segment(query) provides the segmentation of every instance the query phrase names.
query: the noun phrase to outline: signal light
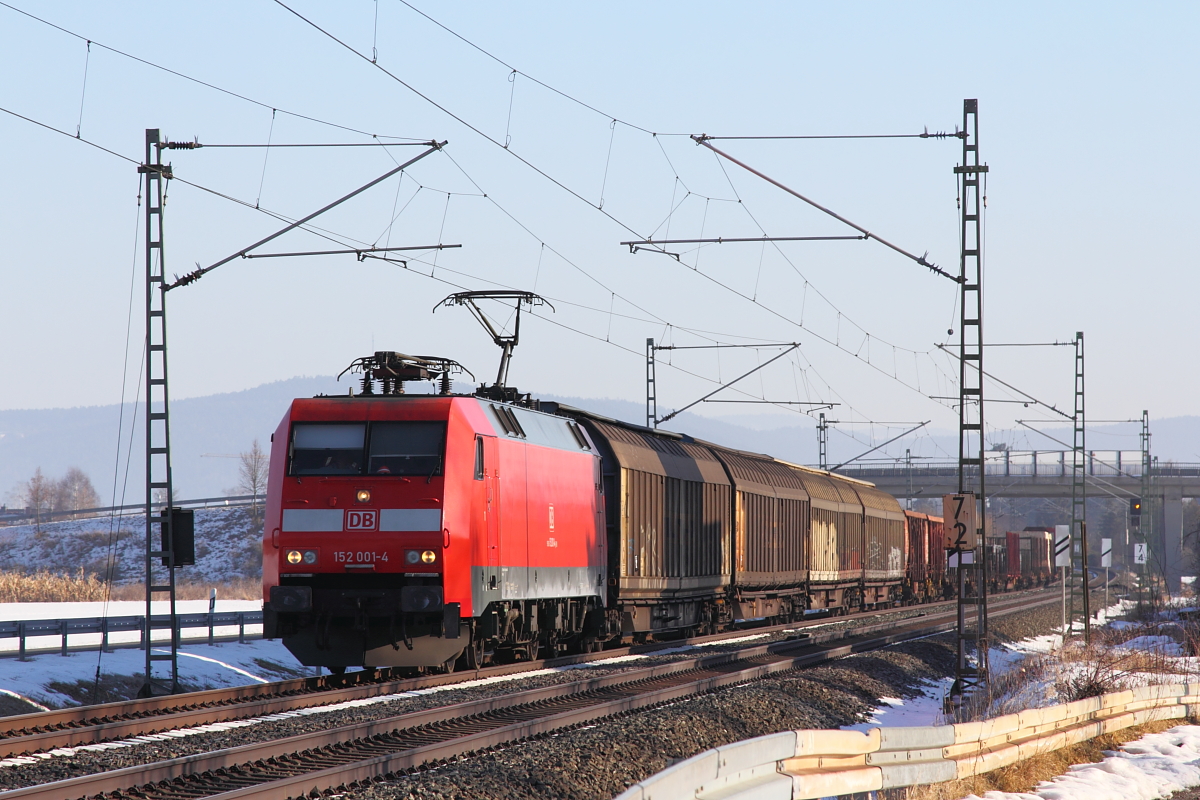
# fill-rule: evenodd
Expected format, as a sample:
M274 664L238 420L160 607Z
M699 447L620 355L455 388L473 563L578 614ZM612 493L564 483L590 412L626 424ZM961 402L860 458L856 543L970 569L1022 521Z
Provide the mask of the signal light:
M1129 501L1129 512L1131 516L1139 516L1141 512L1142 504L1141 498L1131 498Z

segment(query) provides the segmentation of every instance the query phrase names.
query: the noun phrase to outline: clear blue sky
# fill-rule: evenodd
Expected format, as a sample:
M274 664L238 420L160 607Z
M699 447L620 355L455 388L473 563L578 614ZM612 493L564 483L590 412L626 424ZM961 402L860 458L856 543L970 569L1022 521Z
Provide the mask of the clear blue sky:
M684 136L652 136L625 123L666 134L916 133L952 129L962 118L962 98L979 98L982 158L989 164L986 333L992 342L1069 340L1078 329L1086 333L1088 349L1088 415L1107 420L1137 415L1148 407L1155 418L1193 413L1196 386L1190 355L1199 282L1190 234L1197 213L1197 5L1140 3L866 4L760 3L414 4L522 74L511 71L395 0L288 4L512 152L487 140L274 3L15 3L17 7L95 41L254 99L258 106L115 55L0 6L0 105L141 160L144 128L159 127L171 138L214 143L363 142L371 138L280 112L273 107L375 134L450 141L396 183L393 180L320 221L342 241L465 245L438 255L434 277L467 287L536 289L554 302L553 323L529 318L514 361L511 381L529 391L639 399L644 391L641 352L649 336L683 345L747 341L802 341L798 357L745 381L747 391L781 400L834 400L840 417L898 422L932 419L934 428L952 428L957 415L926 396L953 394L956 369L932 345L955 323L955 286L873 242L681 247L682 259L630 254L618 242L638 236L827 235L853 232L728 164L726 168ZM142 303L134 165L0 113L0 408L37 408L111 403L121 396L131 277L135 282L127 394L136 380ZM176 398L232 391L300 374L330 374L380 348L462 360L481 379L491 379L498 352L463 309L429 310L456 286L416 274L433 269L433 255L411 262L412 270L348 257L233 262L169 296L172 387ZM958 141L726 142L729 152L916 254L957 270L957 213L952 168L961 156ZM264 151L227 148L169 153L178 177L297 218L387 170L394 162L378 148ZM277 220L177 182L167 202L168 273L206 266L280 227ZM676 353L660 372L660 405L680 407L776 351ZM1046 401L1070 406L1070 348L993 352L988 370ZM1046 415L1032 408L999 404L988 411L991 427ZM315 235L296 233L270 247L276 252L333 246ZM586 199L585 203L513 157L515 153ZM704 413L758 410L755 406L711 406ZM600 112L534 84L534 77Z

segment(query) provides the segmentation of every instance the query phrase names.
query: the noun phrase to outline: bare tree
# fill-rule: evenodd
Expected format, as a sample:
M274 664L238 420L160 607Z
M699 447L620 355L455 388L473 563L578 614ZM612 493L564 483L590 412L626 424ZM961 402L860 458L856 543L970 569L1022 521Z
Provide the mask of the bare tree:
M243 493L252 496L252 518L257 525L260 521L259 497L265 494L269 470L269 458L262 450L257 439L255 439L250 450L240 454L239 475L238 489Z
M89 478L83 471L76 467L70 467L63 478L53 482L53 498L52 507L54 512L74 512L82 509L100 507L100 498Z
M40 526L43 513L50 511L55 491L54 481L45 477L39 466L32 477L27 481L19 485L17 492L27 511L33 513L35 522L35 531L40 533Z

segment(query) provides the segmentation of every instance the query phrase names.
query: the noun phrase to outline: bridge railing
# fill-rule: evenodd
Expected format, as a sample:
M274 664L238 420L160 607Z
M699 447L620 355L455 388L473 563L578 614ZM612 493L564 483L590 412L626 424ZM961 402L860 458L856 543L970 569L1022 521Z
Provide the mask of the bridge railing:
M985 475L989 477L1031 477L1063 478L1070 476L1072 465L1070 451L1038 452L1038 459L989 457L985 463ZM850 465L837 471L850 477L906 479L909 475L915 477L957 477L957 464L952 461L925 462L909 465L903 463L860 465ZM1140 479L1142 471L1140 463L1121 462L1119 468L1116 463L1096 457L1085 462L1087 474L1094 477ZM1200 463L1167 462L1155 465L1151 472L1151 478L1200 478ZM978 467L968 467L968 475L978 475Z

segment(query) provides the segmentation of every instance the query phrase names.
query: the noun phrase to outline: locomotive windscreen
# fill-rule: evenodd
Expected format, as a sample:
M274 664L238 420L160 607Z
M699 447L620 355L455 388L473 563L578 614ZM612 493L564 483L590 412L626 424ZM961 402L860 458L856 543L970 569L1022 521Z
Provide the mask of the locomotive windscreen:
M414 475L429 476L442 474L442 458L446 433L446 422L407 421L373 423L371 428L368 472L373 475Z
M354 475L362 473L366 424L330 424L296 423L293 429L293 436L290 475Z
M298 423L294 424L290 475L360 475L366 473L373 475L428 476L441 475L447 423L438 421L405 421L401 422L375 422L368 426L361 423L344 424Z

